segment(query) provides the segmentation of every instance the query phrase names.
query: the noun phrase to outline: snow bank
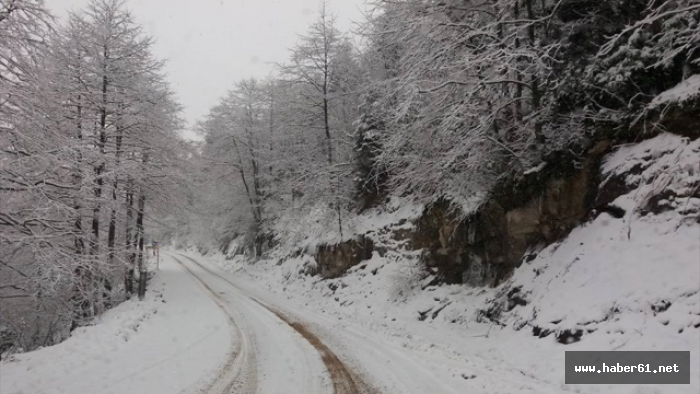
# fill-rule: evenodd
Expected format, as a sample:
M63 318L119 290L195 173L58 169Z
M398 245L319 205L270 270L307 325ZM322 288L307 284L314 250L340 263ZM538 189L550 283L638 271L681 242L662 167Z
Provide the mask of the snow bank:
M208 380L225 357L231 340L227 320L218 308L172 260L165 258L161 270L152 281L146 299L141 302L134 300L125 302L104 314L93 326L77 329L69 339L55 346L13 356L0 364L0 390L1 394L131 393L158 394L193 393Z
M318 245L339 243L351 239L359 234L379 231L390 227L394 230L398 228L410 228L412 219L419 217L424 206L407 200L393 197L385 206L368 210L361 215L350 216L345 212L342 217L343 225L343 233L341 237L337 223L337 212L322 204L308 211L291 212L279 219L275 224L274 231L281 244L275 251L277 257L283 257L288 256L302 249L312 254Z
M574 230L565 241L549 246L532 261L526 263L516 271L510 287L518 289L518 297L526 299L528 305L514 313L516 326L521 323L554 330L575 329L593 333L602 324L614 331L626 332L640 328L634 314L641 314L648 324L662 324L671 336L690 328L691 335L699 336L692 326L700 324L700 315L694 313L700 306L700 226L690 213L699 211L700 199L691 196L700 182L700 140L689 143L685 138L665 134L633 146L622 147L604 161L603 174L609 179L622 176L632 191L615 199L612 204L625 210L624 217L616 218L603 212L593 220ZM669 195L670 201L660 201L662 212L655 214L648 212L651 199L662 194ZM626 319L628 324L611 324Z
M694 75L681 82L674 87L661 93L654 98L649 105L649 109L654 109L662 105L675 104L681 104L689 100L700 97L700 74Z

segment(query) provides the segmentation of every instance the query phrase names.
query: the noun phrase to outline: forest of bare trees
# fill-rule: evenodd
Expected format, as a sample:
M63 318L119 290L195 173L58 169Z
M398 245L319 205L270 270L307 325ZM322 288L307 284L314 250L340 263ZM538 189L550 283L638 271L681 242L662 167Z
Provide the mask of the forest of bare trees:
M121 1L113 0L91 1L85 10L70 15L65 25L56 25L39 0L12 0L3 2L0 11L0 95L1 150L0 155L0 270L2 310L0 322L17 346L29 349L52 344L63 339L69 332L137 291L134 280L141 277L140 294L145 290L145 275L136 274L144 265L144 227L150 204L168 190L172 177L165 181L178 159L186 151L176 132L180 129L179 109L165 80L161 62L151 56L152 39L143 33Z
M388 197L398 196L425 204L447 198L466 212L477 207L503 177L537 170L554 154L582 152L604 133L653 132L658 109L649 106L655 96L700 72L700 3L696 0L378 0L370 2L366 18L351 32L340 31L326 1L321 1L316 18L267 79L240 79L195 127L203 140L194 146L177 138L183 122L160 61L152 55L153 40L144 33L121 0L95 0L60 25L46 12L41 0L1 0L0 5L0 173L0 325L18 346L30 348L59 342L70 331L136 291L135 280L144 266L143 248L149 222L160 239L208 243L224 248L239 236L253 257L263 254L263 244L293 242L296 233L319 224L339 239L352 235L347 222L363 210L382 205Z

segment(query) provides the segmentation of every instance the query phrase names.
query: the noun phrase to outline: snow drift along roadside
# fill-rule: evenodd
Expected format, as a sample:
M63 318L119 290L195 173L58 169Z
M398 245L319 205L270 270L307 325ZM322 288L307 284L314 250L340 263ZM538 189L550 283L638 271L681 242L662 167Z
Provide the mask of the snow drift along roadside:
M14 356L0 364L0 393L5 394L55 394L78 393L103 394L139 393L148 394L196 393L198 389L214 376L217 368L224 359L230 346L231 338L227 321L220 309L178 265L166 256L161 263L161 269L153 279L145 300L141 302L135 300L127 301L104 314L94 325L76 330L70 338L58 345Z

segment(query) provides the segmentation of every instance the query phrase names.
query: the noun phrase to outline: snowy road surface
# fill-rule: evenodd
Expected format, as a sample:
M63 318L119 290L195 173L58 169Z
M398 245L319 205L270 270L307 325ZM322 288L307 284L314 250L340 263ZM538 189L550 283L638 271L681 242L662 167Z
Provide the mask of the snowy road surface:
M112 393L185 394L203 393L212 394L345 394L366 393L447 394L460 392L398 348L372 337L371 333L355 331L337 320L294 306L241 278L225 273L202 258L173 253L164 256L161 270L152 283L147 298L142 302L128 301L105 314L95 326L78 329L67 341L55 346L16 356L0 365L0 394Z
M170 253L171 258L177 261L203 285L235 322L236 332L232 335L241 345L234 345L236 355L230 363L241 367L232 368L215 383L219 387L242 387L235 394L337 393L390 394L461 394L488 387L495 392L517 392L560 393L562 388L525 376L510 368L502 369L499 363L491 363L476 357L447 357L441 352L417 352L391 341L382 333L377 333L338 317L328 315L296 303L262 288L246 276L227 273L204 257L192 254ZM461 373L468 365L472 373L480 374L478 381ZM208 393L222 393L214 389ZM526 386L529 390L517 391Z
M215 384L222 388L237 387L236 394L253 393L265 394L290 393L308 394L319 393L353 394L382 392L393 393L458 393L398 349L385 345L379 340L373 340L370 335L347 329L337 322L286 304L281 300L249 283L217 269L202 259L197 259L180 254L172 254L173 259L179 263L203 285L235 322L236 329L235 338L241 345L237 345L233 363L236 367L223 374ZM211 393L229 393L216 388Z
M262 287L245 275L227 273L207 258L192 253L163 253L162 269L152 282L146 301L127 301L106 314L93 326L77 330L71 338L56 346L14 356L14 360L0 362L0 394L114 393L173 394L459 394L472 392L493 393L513 392L538 394L576 392L575 388L563 385L549 375L534 371L539 365L559 371L559 362L541 363L539 358L563 354L561 346L527 351L528 335L500 338L506 350L496 347L496 342L474 332L437 330L427 325L417 326L398 337L379 326L362 324L361 316L329 314L285 297ZM520 356L532 358L533 372L521 369L513 361ZM674 387L685 393L691 387Z
M269 310L244 295L236 288L228 282L187 257L176 255L174 259L205 288L209 294L231 318L235 323L233 360L229 361L230 368L226 368L207 392L212 393L279 393L302 394L325 393L329 384L321 358L313 346L309 343L290 326Z

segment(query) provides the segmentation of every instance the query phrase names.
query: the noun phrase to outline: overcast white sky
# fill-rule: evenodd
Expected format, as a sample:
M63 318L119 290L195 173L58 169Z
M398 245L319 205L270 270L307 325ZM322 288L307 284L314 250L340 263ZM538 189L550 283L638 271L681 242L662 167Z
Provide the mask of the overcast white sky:
M156 40L155 55L168 60L166 71L181 104L185 105L185 116L189 124L202 117L231 86L237 80L250 77L266 77L273 69L272 63L286 61L289 49L295 44L298 34L304 33L317 14L319 0L128 0L127 4L137 20ZM346 31L352 28L352 23L362 21L363 0L329 0L329 6L336 15L339 28ZM78 10L89 0L46 0L46 4L55 15L63 18L69 10ZM194 136L188 132L187 137Z

